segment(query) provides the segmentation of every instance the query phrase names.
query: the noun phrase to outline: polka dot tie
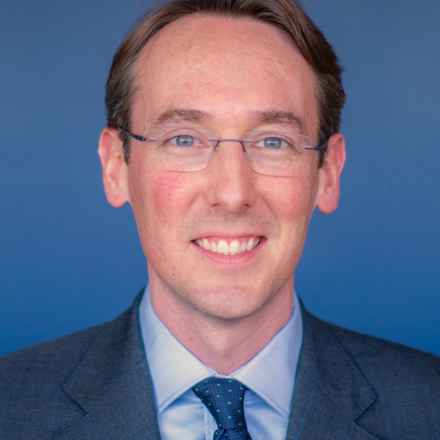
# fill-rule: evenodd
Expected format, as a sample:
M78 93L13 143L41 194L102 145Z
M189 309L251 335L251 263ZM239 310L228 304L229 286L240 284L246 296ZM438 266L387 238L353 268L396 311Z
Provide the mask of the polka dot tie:
M214 434L213 440L252 440L247 429L244 413L244 395L247 389L243 384L233 379L211 377L200 382L193 387L194 392L211 413L215 420L218 428Z

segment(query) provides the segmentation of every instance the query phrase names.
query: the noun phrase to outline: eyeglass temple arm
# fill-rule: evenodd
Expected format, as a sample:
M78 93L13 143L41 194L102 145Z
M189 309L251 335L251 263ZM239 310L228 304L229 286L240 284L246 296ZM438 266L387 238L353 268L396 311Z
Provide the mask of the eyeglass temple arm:
M133 133L130 131L122 127L119 127L119 130L124 133L128 136L132 138L141 142L146 142L147 140L147 138L143 136Z
M305 144L304 149L308 150L325 151L327 150L328 146L328 141L324 141L324 142L320 144L315 146L310 145L306 145Z

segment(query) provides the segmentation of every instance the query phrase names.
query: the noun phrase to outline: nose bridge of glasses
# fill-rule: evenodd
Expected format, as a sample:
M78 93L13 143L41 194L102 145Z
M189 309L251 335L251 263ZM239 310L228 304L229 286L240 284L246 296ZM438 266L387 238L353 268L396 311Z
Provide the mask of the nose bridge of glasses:
M246 149L246 140L234 138L221 138L217 139L211 139L210 142L213 147L210 154L209 162L216 162L215 168L226 170L229 177L233 174L233 170L236 170L240 175L244 173L244 169L253 169L251 162ZM226 148L222 151L220 151L219 147L221 143L237 144L235 145L229 145L233 149ZM241 151L236 148L241 145Z
M220 144L225 143L236 143L240 144L243 152L246 153L246 151L245 140L241 139L225 138L219 138L221 139L216 139L212 140L213 145L214 147L214 151L215 151L219 148Z

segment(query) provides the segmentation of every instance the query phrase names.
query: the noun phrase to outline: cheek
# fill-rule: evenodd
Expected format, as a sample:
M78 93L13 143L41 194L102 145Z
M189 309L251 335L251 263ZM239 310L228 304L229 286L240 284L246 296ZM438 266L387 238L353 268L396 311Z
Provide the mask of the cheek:
M296 178L286 180L273 188L270 195L272 203L271 209L275 218L276 230L274 237L277 238L273 242L273 251L279 262L278 267L289 271L296 266L302 253L309 222L313 211L315 198L315 190L311 180Z
M148 190L150 194L148 198L152 201L154 213L158 216L160 221L165 223L171 220L176 220L171 213L179 210L179 204L181 203L182 181L182 177L176 174L167 173L156 176L150 180L150 184Z
M164 172L153 176L149 176L146 188L145 200L146 199L145 214L154 224L154 228L158 231L167 228L166 234L176 234L181 233L193 200L197 192L194 187L195 187L193 176L183 173Z
M167 248L166 244L174 242L181 233L181 225L184 220L188 204L188 199L184 193L186 175L174 173L164 173L156 174L143 172L135 177L134 172L130 187L131 203L143 249L151 262L163 261L166 257L163 253Z
M170 210L174 209L178 206L179 200L178 192L181 187L181 179L177 174L167 173L156 174L145 168L140 166L132 166L129 177L130 197L130 202L138 225L145 229L151 228L157 221L162 222L170 221Z
M307 179L293 178L290 179L270 187L271 191L269 197L273 204L272 208L280 221L287 223L295 224L303 218L309 218L313 209L316 190L314 186L310 184L311 180Z

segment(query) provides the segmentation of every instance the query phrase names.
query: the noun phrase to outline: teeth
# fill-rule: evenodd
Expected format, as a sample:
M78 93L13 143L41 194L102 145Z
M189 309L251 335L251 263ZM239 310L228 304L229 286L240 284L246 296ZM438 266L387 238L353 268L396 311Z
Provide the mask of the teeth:
M228 242L224 240L220 240L217 242L212 242L206 239L197 240L196 243L201 247L207 250L217 253L225 255L236 255L253 249L260 243L260 239L256 238L252 238L248 240L241 242L238 240L234 240L228 244Z
M240 244L238 240L235 240L231 242L229 246L229 250L230 254L234 255L238 253L240 250Z
M217 247L216 251L219 253L226 254L224 255L229 255L229 247L226 241L222 240L220 240L217 245Z
M257 239L251 239L247 242L246 249L248 251L249 251L256 247L256 246L259 242L259 240Z

